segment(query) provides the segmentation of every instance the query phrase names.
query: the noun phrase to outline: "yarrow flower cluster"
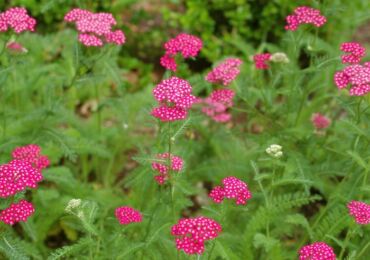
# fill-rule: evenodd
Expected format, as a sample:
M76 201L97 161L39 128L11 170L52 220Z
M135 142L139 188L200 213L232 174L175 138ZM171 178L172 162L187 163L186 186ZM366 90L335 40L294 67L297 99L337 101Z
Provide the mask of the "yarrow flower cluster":
M275 144L270 145L266 150L266 153L275 158L279 158L283 156L282 147L282 146Z
M346 205L349 211L349 214L355 218L356 223L363 225L370 224L370 205L363 202L357 201L352 201Z
M282 52L276 52L278 53L273 53L270 58L269 60L272 62L279 63L285 63L285 64L290 62L290 61L286 54Z
M81 199L71 199L68 203L65 209L66 212L71 213L72 213L74 209L78 208L81 204Z
M160 62L162 66L169 70L176 71L177 65L175 60L175 56L179 53L186 59L191 57L193 58L197 56L201 49L203 45L201 39L193 35L188 34L182 33L171 39L164 44L165 52L164 56L161 57Z
M219 234L222 230L220 224L213 219L201 216L201 217L192 218L184 219L180 219L177 224L173 225L171 230L171 234L176 237L176 245L178 250L183 250L187 254L202 254L204 251L205 244L204 246L205 241L215 239Z
M4 32L8 30L10 28L12 29L18 34L24 31L29 31L33 32L35 29L36 24L36 20L33 17L29 16L26 9L22 7L13 7L4 12L0 13L0 32Z
M96 46L94 47L102 46L106 43L112 43L117 45L121 45L125 43L125 37L124 33L120 30L112 31L112 26L116 25L117 23L112 14L106 13L93 13L87 10L76 8L70 11L65 15L64 20L67 22L73 22L76 24L76 28L79 33L78 37L80 42L86 46Z
M24 200L22 200L17 203L15 203L11 204L8 208L0 212L0 221L3 221L5 224L12 225L21 221L25 222L28 218L30 216L36 211L31 203Z
M341 71L337 71L334 76L334 81L339 90L347 87L349 85L351 86L350 91L350 95L361 96L366 95L370 90L370 63L368 62L363 65L358 64L350 65L345 68Z
M10 41L6 44L6 48L10 51L14 53L26 53L29 51L19 43L14 41Z
M166 182L169 176L169 171L178 172L182 170L184 162L183 162L182 158L179 157L168 153L164 153L162 154L158 154L156 157L161 160L163 160L163 162L153 162L152 165L152 169L158 172L158 173L159 174L154 177L158 184L162 185ZM170 165L167 164L170 163Z
M233 106L233 99L235 95L234 91L230 89L219 89L212 92L210 96L204 99L198 99L198 103L203 104L202 111L203 113L210 117L216 122L224 123L231 120L231 114L227 110Z
M177 77L171 77L160 82L153 90L153 94L155 98L159 103L159 107L154 108L152 111L153 116L159 119L163 122L181 120L186 118L188 111L196 100L196 97L191 94L192 90L191 85L187 81Z
M311 121L315 128L316 129L318 130L328 128L331 122L331 120L329 118L319 113L314 113L311 118Z
M132 208L127 206L122 206L124 207L120 207L115 210L115 215L121 225L125 225L136 222L142 222L142 214L138 211Z
M310 7L302 6L295 9L293 14L287 16L286 19L287 24L285 27L286 30L290 30L293 31L297 30L300 25L303 24L312 24L317 27L321 27L325 24L327 20L325 16L321 15L320 11Z
M221 83L225 86L229 85L239 74L240 72L240 67L242 63L241 59L235 58L228 58L218 65L210 72L207 75L205 79L209 82L212 83Z
M347 53L341 56L342 62L344 64L346 63L355 64L359 63L361 60L366 54L366 49L360 43L354 42L344 42L346 43L342 43L340 47L340 50Z
M210 192L209 196L213 201L217 203L221 203L225 198L230 199L235 199L237 205L245 205L248 199L249 200L252 196L252 195L248 188L247 184L239 179L231 176L232 177L227 177L222 180L223 186L217 186Z
M12 153L13 160L0 166L0 198L6 198L14 195L28 188L36 188L38 183L43 179L41 171L43 169L49 165L49 159L45 156L41 155L41 148L36 145L29 145L15 148ZM18 203L13 204L8 208L0 212L0 219L6 223L12 225L17 222L26 220L34 211L32 204L23 200Z
M269 67L269 66L266 62L270 60L271 56L271 54L269 53L264 53L262 54L257 54L253 56L253 58L255 65L256 69L262 70L270 68Z
M299 252L299 260L335 260L336 256L332 248L325 243L323 242L315 242L315 243L302 247Z

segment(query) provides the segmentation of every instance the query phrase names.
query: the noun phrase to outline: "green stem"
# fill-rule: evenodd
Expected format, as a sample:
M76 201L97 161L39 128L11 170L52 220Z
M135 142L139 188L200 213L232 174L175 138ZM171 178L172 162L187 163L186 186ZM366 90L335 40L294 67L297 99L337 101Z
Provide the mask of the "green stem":
M95 96L97 103L97 128L99 133L101 133L101 122L102 120L101 115L101 111L99 105L99 88L96 83L95 85L94 83L95 92Z
M173 220L176 221L176 217L174 201L174 193L175 189L174 184L174 178L171 173L172 171L172 162L171 155L172 149L171 130L171 121L169 121L168 124L168 157L167 161L168 169L168 177L170 181L170 192L171 206L172 210Z
M345 250L349 241L349 240L351 237L353 233L352 225L351 224L347 231L346 237L340 252L339 259L343 259L343 256L345 252Z

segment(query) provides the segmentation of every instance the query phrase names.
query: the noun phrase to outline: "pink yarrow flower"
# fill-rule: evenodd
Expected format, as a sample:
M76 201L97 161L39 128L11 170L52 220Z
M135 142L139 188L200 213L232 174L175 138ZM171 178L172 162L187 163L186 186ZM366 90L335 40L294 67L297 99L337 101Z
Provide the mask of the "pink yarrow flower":
M222 184L223 182L223 187L219 186L217 186L211 191L209 195L213 200L213 201L217 203L221 203L222 202L224 198L231 199L235 199L237 205L245 205L246 203L252 196L251 192L250 192L246 183L235 177L227 177L223 179Z
M170 170L174 172L179 172L182 170L184 162L183 162L182 158L168 153L162 153L164 154L159 154L155 157L160 160L163 160L163 162L153 162L152 165L152 169L158 172L159 174L154 177L157 182L157 183L161 185L165 183L168 178L168 174ZM170 165L167 164L170 163Z
M93 13L89 11L81 9L76 8L71 10L65 15L64 20L67 22L73 22L76 24L76 28L79 33L79 41L86 46L90 46L99 47L104 45L104 43L112 43L117 45L121 45L125 43L125 35L121 30L117 30L113 31L112 27L117 24L117 23L112 14L106 13Z
M191 94L192 88L190 84L187 81L177 77L172 77L162 81L153 89L153 94L155 98L159 103L159 107L152 109L152 115L157 118L164 122L169 121L181 120L186 118L187 114L187 110L190 109L193 104L196 100L196 97Z
M201 39L193 35L188 34L182 33L171 39L164 44L165 52L164 56L160 60L161 65L167 69L174 71L176 71L177 66L174 58L177 54L181 54L185 58L196 57L200 51L203 45Z
M22 200L17 203L15 203L11 204L8 208L0 212L0 221L3 221L5 224L12 225L21 221L26 222L29 216L31 216L35 211L34 207L33 207L32 203L29 202L24 200Z
M22 7L13 7L4 12L0 13L0 32L4 32L8 30L10 28L12 29L18 34L24 31L29 31L33 32L35 29L36 25L36 21L33 17L29 16L26 9Z
M348 66L341 71L336 72L334 76L334 81L339 90L346 87L349 85L351 86L350 91L350 95L361 96L366 95L370 90L370 68L369 63L365 63L364 65L356 64Z
M183 250L187 254L202 254L204 251L205 244L204 246L205 241L212 240L216 238L222 230L220 224L213 219L201 216L201 217L192 218L184 219L180 219L177 224L174 225L171 230L171 234L176 237L176 244L177 250Z
M311 121L314 126L317 130L324 129L328 127L330 125L331 121L329 118L319 113L314 113L311 118Z
M363 202L357 201L352 201L346 205L349 211L349 214L355 218L356 223L363 225L370 224L370 205Z
M205 79L209 82L212 83L221 83L225 86L229 85L239 74L240 72L240 67L242 63L243 62L239 59L235 58L228 58L218 65L210 72L207 75Z
M115 210L115 215L121 225L125 225L136 222L142 222L142 214L138 211L133 208L126 206L122 206L124 207L120 207Z
M345 64L345 63L356 64L360 62L362 58L366 55L366 49L360 43L354 42L344 42L346 43L342 43L340 47L340 50L347 53L347 54L342 55L342 63Z
M271 54L269 53L265 53L261 54L257 54L253 56L253 58L255 65L256 69L263 70L267 69L269 68L269 64L268 66L267 61L269 61L271 57Z
M325 24L327 20L325 16L321 15L320 11L316 9L304 6L302 6L295 9L293 14L287 16L286 19L287 24L285 27L286 30L290 30L293 31L297 30L300 25L303 24L312 24L317 27L321 27Z
M11 41L6 44L6 48L10 51L14 53L27 53L28 51L27 49L23 47L20 43L13 41Z
M210 96L204 99L199 99L198 102L203 105L202 110L203 113L210 117L216 122L225 123L231 120L231 113L227 112L228 108L233 107L233 100L235 93L232 89L220 89L212 92Z
M50 162L47 156L41 155L41 147L37 145L34 144L30 144L25 146L15 148L12 152L12 158L18 160L22 160L31 163L33 167L37 169L37 170L41 170L49 166Z
M323 242L315 242L315 243L302 247L299 252L299 260L335 260L336 256L332 248L325 243Z

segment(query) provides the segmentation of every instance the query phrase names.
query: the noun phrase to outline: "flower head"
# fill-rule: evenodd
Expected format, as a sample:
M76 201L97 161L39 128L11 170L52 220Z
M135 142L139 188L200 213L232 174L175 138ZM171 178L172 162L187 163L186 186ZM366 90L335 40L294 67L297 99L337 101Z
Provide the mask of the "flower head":
M224 198L231 199L235 199L237 205L245 205L247 201L248 200L252 197L251 192L250 192L246 183L235 177L227 177L223 179L222 184L223 182L223 187L219 186L217 186L213 189L209 195L216 203L220 203L222 202Z
M29 51L19 43L14 41L10 41L6 44L6 48L10 51L14 53L26 53Z
M290 61L286 54L282 52L276 52L278 53L273 53L270 58L269 60L276 63L289 63Z
M331 121L329 118L319 113L314 113L311 118L311 121L315 128L319 130L320 129L324 129L328 127L330 125Z
M125 225L135 222L142 222L142 216L140 212L132 208L127 206L122 206L124 207L120 207L115 210L115 215L118 220L120 224Z
M66 212L71 213L74 209L78 208L81 204L81 199L71 199L68 203L65 209Z
M293 14L290 15L286 17L286 20L287 24L285 27L286 30L289 30L294 31L298 29L299 25L304 24L312 24L317 27L320 27L325 24L327 20L325 16L321 15L320 11L316 9L304 6L302 6L295 9Z
M173 225L171 230L171 234L176 237L176 245L178 250L183 250L187 254L202 254L204 251L204 242L208 240L212 240L216 238L222 230L221 225L214 220L206 217L201 216L201 217L192 218L184 219L180 219L177 224Z
M335 260L336 258L335 254L332 248L325 243L323 242L315 242L315 243L302 247L299 252L299 260Z
M41 181L43 177L42 177L41 173L38 169L34 168L30 162L22 160L13 160L8 163L0 166L0 197L5 198L14 195L19 192L26 189L27 187L34 188L38 185L36 184Z
M6 31L10 28L11 28L18 34L24 31L29 31L33 32L35 29L36 24L36 20L30 16L28 14L26 9L22 7L13 7L2 13L0 13L0 31Z
M351 85L350 91L350 95L360 96L365 95L370 91L370 67L365 63L364 65L358 64L350 65L345 68L341 71L337 71L334 76L334 81L339 90L350 85Z
M11 204L8 208L2 211L0 211L0 221L3 221L5 224L12 225L21 221L25 222L28 218L30 216L34 213L35 210L33 206L30 202L23 200L22 200L17 203L15 203Z
M256 69L262 70L270 68L269 67L269 66L266 62L270 60L271 56L271 54L269 53L264 53L262 54L257 54L253 56L253 58L255 65Z
M345 64L345 63L356 64L360 62L362 58L366 55L366 49L360 43L354 42L346 42L341 44L340 48L342 51L348 53L343 55L342 56L342 63Z
M108 13L93 13L89 11L82 9L75 8L71 10L65 15L64 20L67 22L72 22L76 24L76 28L79 33L79 41L86 46L93 46L97 47L105 45L104 42L108 43L112 43L117 45L121 45L125 43L125 35L121 30L117 30L113 31L113 26L117 24L117 23L112 14Z
M184 163L182 158L168 153L157 154L157 159L162 160L164 161L162 162L153 162L152 165L152 169L158 172L159 174L154 177L155 179L160 185L165 183L168 178L168 173L170 170L174 172L179 172L182 170L183 166ZM168 161L170 161L170 165L168 165Z
M235 93L232 89L220 89L212 92L210 96L204 99L201 99L197 102L203 104L202 112L213 119L214 121L223 123L227 122L231 120L231 113L227 112L228 108L233 107L233 100Z
M26 161L32 164L36 169L41 170L49 166L50 162L47 156L41 155L41 150L40 146L33 144L15 148L12 153L12 155L13 159Z
M275 144L270 145L266 150L266 153L273 157L278 158L282 157L283 156L282 147L282 146Z
M240 72L240 67L242 63L243 62L239 59L235 58L228 58L218 65L210 72L207 75L205 79L209 82L212 83L221 83L225 86L229 85L239 74Z
M358 224L363 225L370 224L370 205L363 202L357 201L351 201L351 202L347 204L348 210L349 210L349 214L355 218L355 220Z

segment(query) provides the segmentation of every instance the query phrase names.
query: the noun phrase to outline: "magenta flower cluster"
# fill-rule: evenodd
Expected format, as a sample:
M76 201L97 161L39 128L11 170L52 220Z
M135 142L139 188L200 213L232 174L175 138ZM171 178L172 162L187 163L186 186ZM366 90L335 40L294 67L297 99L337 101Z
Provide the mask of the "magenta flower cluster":
M312 24L317 27L321 27L325 24L327 20L325 16L321 15L320 11L311 7L301 6L302 7L297 7L294 11L294 13L286 17L286 20L287 24L285 27L286 30L290 30L293 31L297 30L300 25L303 24Z
M203 45L201 39L193 35L182 33L171 39L164 44L165 52L164 56L161 57L160 62L162 66L169 70L176 71L177 69L177 65L175 60L175 56L180 53L185 59L191 57L193 58L197 56L201 49Z
M315 129L319 130L320 129L324 129L330 126L331 120L327 117L319 113L314 113L311 118L311 121L315 128Z
M29 188L36 188L38 184L43 178L41 171L49 165L49 159L45 156L41 155L41 148L36 145L33 144L15 148L12 153L12 160L9 162L0 166L0 198L6 198L14 195ZM0 212L1 218L6 224L12 225L20 220L25 221L26 218L34 212L34 210L31 203L24 201L21 203L17 203L11 204L9 208Z
M115 215L121 225L126 225L132 223L138 222L142 222L142 217L141 213L133 208L127 206L123 206L115 209Z
M152 111L153 116L159 119L163 122L181 120L186 118L188 111L196 100L196 97L191 94L192 88L190 84L186 80L176 77L171 77L160 82L153 90L153 94L155 98L159 103L159 107L154 108Z
M365 63L364 65L356 64L347 66L347 67L340 71L337 71L334 76L334 81L339 90L347 87L349 85L351 86L350 91L350 95L360 96L365 95L370 91L370 63Z
M117 23L112 14L106 13L93 13L87 10L77 8L71 10L65 15L64 20L67 22L75 23L77 31L79 32L79 41L86 46L96 46L94 47L102 46L106 43L112 43L117 45L121 45L125 43L125 37L124 33L120 30L112 31L112 26L116 25Z
M231 176L232 177L227 177L222 180L223 186L217 186L210 192L209 197L213 199L213 201L217 203L221 203L225 198L230 199L235 199L237 205L245 205L246 203L252 196L251 192L250 192L246 183L235 177Z
M24 31L29 31L33 32L35 29L36 25L36 21L33 17L29 16L26 9L22 7L13 7L4 12L0 13L0 32L4 32L8 30L10 28L12 29L18 34Z
M218 84L222 84L225 86L229 85L239 74L240 72L240 67L242 63L241 59L235 58L228 58L218 65L210 72L209 72L205 78L207 82Z
M201 217L182 219L179 220L177 224L173 225L171 230L171 234L176 237L176 245L178 250L183 250L187 254L202 254L204 251L204 246L205 241L214 239L218 236L222 229L219 223L212 219L205 217L201 216Z
M342 62L344 64L346 63L355 64L359 63L361 60L366 54L366 49L360 43L354 42L346 42L341 44L340 49L342 51L347 53L341 56Z
M346 205L349 211L349 214L355 218L356 223L363 225L370 224L370 205L360 201L352 201Z
M211 118L216 122L224 123L231 120L231 115L228 111L229 108L233 106L233 100L235 93L232 89L219 89L212 92L210 96L204 99L199 99L197 102L203 104L202 112Z
M179 157L168 153L157 154L156 158L160 160L163 160L163 162L153 162L152 165L152 169L158 172L158 173L159 174L154 177L158 184L162 185L166 182L169 177L169 173L170 171L175 172L179 172L182 170L184 162L183 162L182 158ZM170 165L167 164L170 163Z
M323 242L315 242L315 243L302 247L299 252L299 260L335 260L336 256L332 248L325 243Z
M269 53L264 53L262 54L257 54L253 56L253 58L255 65L256 69L260 70L264 70L269 68L269 66L267 62L270 60L271 56L271 54Z

